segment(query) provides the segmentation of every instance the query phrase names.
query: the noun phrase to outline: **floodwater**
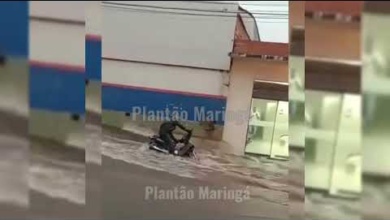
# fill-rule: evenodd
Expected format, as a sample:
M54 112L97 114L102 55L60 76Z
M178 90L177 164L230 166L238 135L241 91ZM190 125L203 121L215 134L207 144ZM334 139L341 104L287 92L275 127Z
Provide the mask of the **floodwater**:
M45 140L33 139L27 140L22 126L11 127L0 122L0 168L1 175L0 212L3 216L19 218L24 216L44 218L57 218L78 219L82 218L107 219L230 219L287 219L289 215L293 217L302 216L306 219L360 219L362 203L358 200L346 200L330 197L323 193L304 190L304 168L303 153L291 152L289 161L279 161L257 156L236 156L212 145L196 146L199 161L181 158L150 151L145 144L151 132L139 129L138 134L119 131L104 127L102 133L102 128L97 124L86 124L87 136L87 151L60 145ZM239 202L231 198L207 199L197 197L200 189L207 186L213 190L249 190L249 199ZM146 197L148 187L171 190L182 187L195 193L194 198L164 200L158 197ZM365 184L364 198L377 202L372 204L389 201L389 184L380 186L387 192L379 191L378 183ZM389 214L386 208L374 207L370 204L364 204L377 212L368 211L367 215L376 216ZM12 119L19 124L28 123L22 118L13 118L9 115L0 114L2 122Z
M79 218L84 216L84 211L86 202L85 199L86 179L85 160L85 154L83 150L73 148L69 146L65 146L44 140L39 140L30 138L31 153L30 154L29 179L28 183L30 191L29 206L30 216L35 217L44 217Z
M85 195L85 174L84 151L61 145L44 140L36 139L28 136L28 119L8 112L0 111L0 216L7 218L13 218L17 219L35 217L49 218L51 217L78 218L84 216Z
M0 212L1 216L6 218L19 217L23 216L25 214L28 207L28 189L27 185L28 153L27 122L27 119L10 113L1 109L0 112Z
M148 150L146 143L149 132L137 135L126 133L119 133L114 130L105 127L102 138L102 151L103 157L102 161L104 190L103 213L104 218L121 218L119 217L180 219L187 217L210 219L248 219L262 217L266 219L271 218L286 219L288 215L288 191L287 187L288 161L271 161L265 158L247 156L243 157L225 153L221 149L217 149L212 146L196 146L197 154L200 160L185 159ZM183 200L175 199L167 201L154 198L147 198L146 187L157 187L161 189L172 189L181 187L194 192L195 197ZM238 191L247 189L250 197L241 202L221 196L219 200L211 198L207 199L199 197L199 192L207 186L215 190Z

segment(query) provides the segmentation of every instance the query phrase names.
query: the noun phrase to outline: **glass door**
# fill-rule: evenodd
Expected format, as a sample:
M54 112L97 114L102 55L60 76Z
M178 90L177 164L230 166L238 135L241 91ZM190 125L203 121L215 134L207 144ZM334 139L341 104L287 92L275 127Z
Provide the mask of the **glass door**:
M280 159L288 158L289 154L289 138L288 133L289 131L288 122L289 110L288 112L289 103L286 101L278 101L277 111L276 116L274 127L274 132L272 141L271 158L282 158Z
M361 147L361 95L357 94L344 94L343 97L341 113L337 133L332 176L330 194L347 196L350 197L354 197L360 193L362 188L361 179L362 164Z
M306 101L305 106L305 119L306 123L305 136L305 186L307 187L319 189L329 190L331 181L331 176L336 142L336 138L339 122L342 100L342 95L337 93L307 90L305 96Z
M245 150L246 153L250 153L257 154L266 155L270 156L271 154L273 135L277 109L278 105L277 101L261 99L252 99L251 112L249 122L249 126L247 136L247 142Z

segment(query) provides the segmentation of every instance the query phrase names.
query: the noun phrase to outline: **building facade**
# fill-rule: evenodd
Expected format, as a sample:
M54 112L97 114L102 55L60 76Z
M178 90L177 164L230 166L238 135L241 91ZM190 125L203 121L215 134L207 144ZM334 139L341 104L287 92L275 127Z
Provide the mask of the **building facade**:
M289 47L285 44L254 44L260 40L254 17L240 7L236 1L226 4L193 2L189 3L177 2L144 2L120 3L111 1L102 5L103 17L102 28L103 32L102 95L103 123L133 131L146 130L156 132L162 120L157 114L168 116L162 112L171 112L178 111L185 122L195 129L195 136L221 141L222 140L233 146L237 153L243 154L246 143L249 116L254 81L259 78L270 82L274 80L287 82L287 60L267 60L260 57L267 55L287 57ZM238 125L227 120L227 113L240 114L246 121ZM243 59L236 56L246 54L254 55ZM251 51L251 46L255 46L255 51Z
M55 2L35 1L29 3L29 58L30 62L29 85L29 104L30 108L29 129L31 135L38 137L48 138L69 145L80 148L85 148L83 119L85 116L85 77L85 16L86 2Z

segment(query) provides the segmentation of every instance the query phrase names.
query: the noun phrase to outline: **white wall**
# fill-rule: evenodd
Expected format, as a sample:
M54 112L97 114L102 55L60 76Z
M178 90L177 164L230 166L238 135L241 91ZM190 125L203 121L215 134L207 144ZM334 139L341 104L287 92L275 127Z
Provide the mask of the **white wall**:
M232 118L225 119L223 134L223 140L233 147L236 154L244 154L249 118L253 89L254 81L258 80L288 83L288 62L275 62L263 61L253 58L235 58L233 62L228 91L226 109L226 115L231 114L237 115Z
M102 15L101 10L101 2L99 1L89 1L91 2L87 2L85 13L86 25L86 32L87 34L96 35L101 35L101 24L102 26L101 19Z
M81 66L85 66L85 26L71 23L69 24L56 22L50 22L31 19L30 22L29 47L30 51L30 60L64 64ZM40 15L49 18L55 18L73 20L85 20L85 2L61 2L39 1L30 2L30 16L35 15Z
M76 21L85 21L85 9L86 1L30 1L29 6L30 16L33 16L47 18L52 18L69 20Z
M193 2L147 2L134 1L130 2L117 2L123 4L136 4L144 7L149 6L186 8L191 11L141 8L149 12L141 11L139 7L129 6L109 6L105 4L102 9L103 15L103 19L102 24L104 41L102 51L104 57L158 63L228 70L230 66L230 60L229 53L232 51L236 21L236 18L232 12L238 12L238 4L208 4ZM217 12L194 12L193 9L218 10L227 10L230 17L204 16L197 16L177 14L163 14L161 11L172 13L203 13L215 15ZM150 10L159 11L151 13Z
M177 67L129 62L113 61L109 60L102 60L102 82L122 85L126 85L150 88L157 89L178 91L212 95L223 95L223 86L224 74L218 71L178 67Z
M248 118L248 120L239 121L233 120L225 120L223 135L223 140L230 144L234 149L234 153L239 154L244 154L246 139L247 135L247 131L249 120L250 109L253 91L253 86L255 78L255 74L251 68L244 68L246 62L238 62L233 64L230 81L229 92L227 98L226 111L226 115L229 112L233 113L240 114L244 117ZM240 70L235 72L235 69Z
M30 60L73 65L84 66L85 60L85 27L81 25L73 25L58 23L35 21L30 21Z
M29 59L32 60L51 64L55 68L64 65L78 67L85 67L85 25L81 24L69 23L65 21L85 21L85 17L86 3L81 1L73 2L34 2L30 2L29 45ZM29 125L33 135L51 139L73 145L80 148L84 148L85 146L82 129L84 125L82 121L75 122L70 120L68 113L62 113L38 110L30 111L30 121ZM48 20L37 20L33 17L49 18ZM49 77L47 82L42 80L40 83L54 82ZM59 124L65 129L57 129ZM58 22L55 20L62 20L65 22ZM73 89L70 85L69 92ZM55 19L50 22L50 18ZM60 91L61 89L61 85L59 85ZM82 74L80 79L82 80Z

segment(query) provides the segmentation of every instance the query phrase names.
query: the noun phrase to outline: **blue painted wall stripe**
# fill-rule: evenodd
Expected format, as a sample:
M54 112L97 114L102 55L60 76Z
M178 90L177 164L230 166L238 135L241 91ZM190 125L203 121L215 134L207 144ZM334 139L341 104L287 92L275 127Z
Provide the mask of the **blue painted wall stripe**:
M32 108L45 110L83 114L85 113L85 78L97 81L101 81L101 41L94 39L86 39L86 74L81 73L72 69L76 68L54 68L55 64L51 66L37 65L32 65L30 68L30 107Z
M102 49L100 40L92 39L87 39L86 42L86 74L88 79L92 80L101 81L101 53Z
M56 64L50 66L38 65L32 65L30 68L30 107L36 109L83 114L85 113L85 78L101 82L101 41L94 39L86 39L86 75L75 70L76 68L55 68Z
M224 112L226 105L226 99L221 99L191 96L180 94L164 93L158 92L116 87L103 85L102 92L102 106L103 110L110 110L134 113L137 109L146 110L145 114L157 114L157 111L164 111L168 109L171 111L176 108L181 112L187 112L187 116L184 116L190 121L201 121L196 116L196 111L200 112L203 108L205 112L210 111L215 113L214 118L218 124L223 124L224 119L221 114L218 118L217 112Z
M30 66L30 88L29 92L30 96L30 107L36 109L47 110L61 112L65 112L81 114L85 114L85 74L81 74L78 72L71 72L68 70L62 69L64 70L37 66Z
M24 57L27 58L28 54L28 38L29 30L28 5L28 1L0 1L0 54L4 54L8 56Z

